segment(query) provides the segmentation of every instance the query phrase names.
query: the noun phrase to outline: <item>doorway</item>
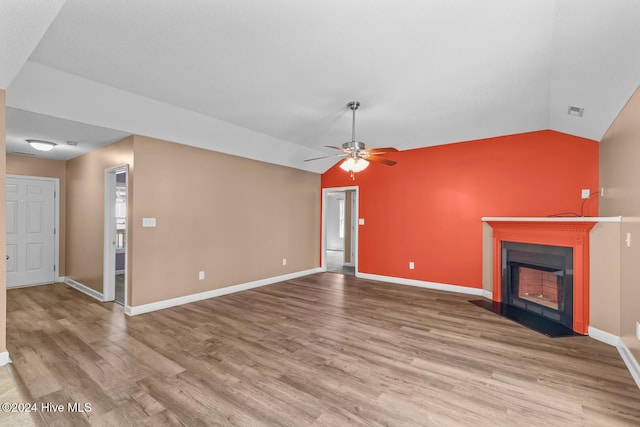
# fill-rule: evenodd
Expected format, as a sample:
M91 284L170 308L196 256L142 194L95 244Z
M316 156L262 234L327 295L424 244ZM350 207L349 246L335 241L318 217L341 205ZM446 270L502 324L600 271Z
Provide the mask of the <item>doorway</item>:
M322 259L322 266L326 271L331 272L351 275L355 275L357 271L357 258L358 206L357 187L346 187L342 188L335 188L323 189L323 211L322 216L323 220Z
M6 273L7 288L54 283L57 279L58 263L58 211L59 207L57 195L59 191L59 182L58 178L52 178L12 175L7 175L6 180Z
M104 301L113 301L126 307L127 301L127 234L128 220L127 216L128 198L128 166L124 165L105 170L105 192L104 245L105 252L103 275Z

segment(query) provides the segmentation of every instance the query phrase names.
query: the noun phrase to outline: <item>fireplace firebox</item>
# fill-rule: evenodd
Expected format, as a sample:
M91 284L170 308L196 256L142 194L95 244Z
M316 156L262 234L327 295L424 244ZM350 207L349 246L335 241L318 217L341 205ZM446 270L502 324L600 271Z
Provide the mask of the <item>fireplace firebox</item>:
M573 328L573 248L569 247L502 241L502 303L527 311L563 325L569 328Z

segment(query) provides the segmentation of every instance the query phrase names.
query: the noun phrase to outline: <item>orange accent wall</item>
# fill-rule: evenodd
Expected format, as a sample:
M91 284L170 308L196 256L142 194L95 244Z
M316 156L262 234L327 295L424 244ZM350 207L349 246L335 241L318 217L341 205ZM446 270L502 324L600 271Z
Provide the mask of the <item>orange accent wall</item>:
M598 142L548 130L533 132L404 151L386 155L399 163L392 167L373 163L353 180L336 165L322 175L322 188L359 185L359 217L365 219L365 225L359 227L359 271L365 273L482 288L482 216L543 216L566 212L579 213L582 204L581 189L588 188L594 193L598 188ZM598 215L597 197L585 202L585 216ZM415 262L415 270L408 270L409 261Z

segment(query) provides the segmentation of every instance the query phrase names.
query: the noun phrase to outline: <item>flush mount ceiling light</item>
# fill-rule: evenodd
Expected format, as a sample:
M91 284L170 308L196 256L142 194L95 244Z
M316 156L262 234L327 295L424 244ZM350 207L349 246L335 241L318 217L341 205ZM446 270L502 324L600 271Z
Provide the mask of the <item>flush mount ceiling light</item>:
M53 149L57 144L52 142L40 140L32 139L28 139L26 140L30 145L31 147L37 150L42 151L49 151Z
M355 113L361 103L357 101L351 101L346 106L352 110L352 137L351 141L344 143L341 148L333 146L325 146L329 148L341 150L343 154L339 154L332 156L326 156L304 160L309 161L332 157L345 157L345 160L340 164L340 168L350 173L352 178L354 173L360 172L367 168L370 161L378 162L388 166L396 165L396 161L380 157L380 155L391 152L397 152L398 150L392 147L366 149L364 143L355 140Z

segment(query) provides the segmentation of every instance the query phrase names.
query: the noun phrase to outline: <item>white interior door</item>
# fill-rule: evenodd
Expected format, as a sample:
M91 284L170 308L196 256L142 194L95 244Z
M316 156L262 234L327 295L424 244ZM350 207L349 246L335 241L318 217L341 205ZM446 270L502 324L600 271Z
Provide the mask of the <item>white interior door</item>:
M7 177L6 181L7 257L6 261L7 269L7 287L51 283L55 282L55 185L53 181L25 178Z

